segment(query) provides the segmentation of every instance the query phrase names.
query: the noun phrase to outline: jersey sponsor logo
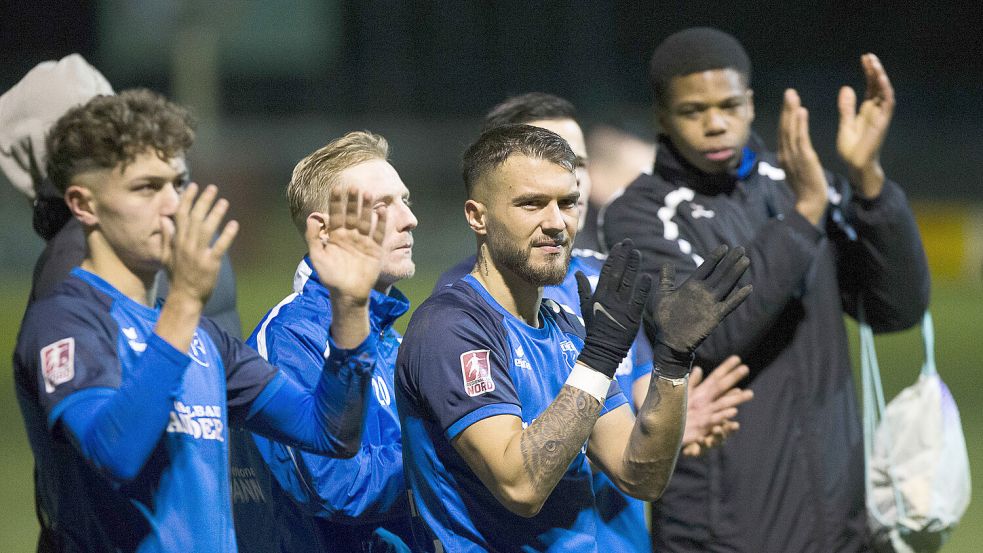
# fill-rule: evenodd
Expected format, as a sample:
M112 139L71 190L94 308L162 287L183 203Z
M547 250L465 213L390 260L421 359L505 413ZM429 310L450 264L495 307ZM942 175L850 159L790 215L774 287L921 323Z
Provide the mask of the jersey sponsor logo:
M141 353L145 351L147 347L147 343L139 341L139 336L135 327L122 328L122 332L128 341L128 345L137 353Z
M53 393L56 386L72 380L74 376L74 354L75 344L73 336L52 343L42 348L40 352L42 371L46 393Z
M188 435L195 439L212 440L224 442L224 425L221 408L215 405L186 405L179 401L174 401L174 408L170 414L170 421L167 428L167 433L179 433Z
M207 352L205 344L201 339L197 331L196 331L193 336L189 353L190 357L201 366L208 367L209 365L207 358Z
M492 376L489 357L491 350L472 350L461 354L460 358L465 391L471 397L481 395L495 390L495 384Z
M264 504L268 501L258 480L255 471L252 467L231 466L231 483L232 499L234 504L256 503L260 504Z
M391 394L385 380L382 376L376 375L372 377L372 384L374 392L379 403L384 406L389 406L391 403Z

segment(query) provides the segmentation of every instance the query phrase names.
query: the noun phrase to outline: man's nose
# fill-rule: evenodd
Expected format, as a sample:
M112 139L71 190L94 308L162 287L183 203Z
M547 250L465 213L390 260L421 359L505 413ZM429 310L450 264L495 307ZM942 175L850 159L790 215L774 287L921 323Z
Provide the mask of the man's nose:
M566 230L566 222L562 211L557 202L552 202L544 210L541 226L545 234L555 234Z
M165 216L174 215L180 202L180 194L173 184L167 184L161 189L160 194L162 195L161 206L161 214Z
M418 226L418 221L410 206L403 202L399 202L396 215L395 228L397 232L402 232L411 231Z
M716 108L711 108L707 110L704 120L704 129L706 135L718 135L727 131L727 121L722 111Z

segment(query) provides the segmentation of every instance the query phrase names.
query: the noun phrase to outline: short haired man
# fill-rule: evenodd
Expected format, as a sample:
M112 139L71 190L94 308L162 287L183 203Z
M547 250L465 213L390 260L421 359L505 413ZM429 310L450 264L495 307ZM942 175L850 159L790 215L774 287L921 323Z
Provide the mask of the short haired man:
M359 443L376 339L369 331L367 307L369 288L347 283L342 288L350 308L344 323L333 327L333 346L315 393L309 393L200 314L217 278L221 259L239 228L234 221L219 229L229 202L217 199L217 188L185 184L184 154L194 138L186 110L147 90L135 90L93 99L61 116L48 138L48 174L85 230L88 253L80 266L48 296L30 305L23 322L14 355L16 391L37 465L37 491L45 551L235 551L228 466L228 427L231 422L328 455L351 456ZM374 214L364 196L334 197L330 208L352 216L336 218L329 241L308 235L315 267L345 264L354 270L379 271L386 214ZM162 308L151 307L154 278L161 267L168 271L173 288Z
M712 366L730 354L740 355L751 368L750 385L757 399L741 411L741 432L704 458L682 458L667 491L653 509L655 546L659 551L857 551L866 549L864 490L861 432L843 318L844 311L854 315L862 298L868 319L878 331L900 330L918 323L928 303L929 275L917 228L900 186L886 179L878 158L894 106L894 92L879 59L871 53L861 57L868 90L857 114L855 92L845 86L840 92L837 150L849 171L847 179L824 170L810 142L807 113L794 89L785 91L776 157L750 131L755 112L750 84L751 68L746 52L734 37L713 28L690 28L666 38L653 53L650 69L656 112L662 128L653 175L641 175L606 211L603 234L610 245L630 236L643 252L642 270L654 274L662 263L673 262L684 275L720 244L745 246L753 263L746 280L754 284L755 294L707 338L696 354L703 366Z
M511 97L492 108L487 114L483 126L485 130L508 124L528 124L553 131L566 141L576 156L575 169L581 194L577 238L578 243L587 221L587 207L585 203L593 192L593 183L589 173L594 168L589 162L583 134L577 121L574 106L566 100L550 94L534 92ZM706 386L696 389L703 375L699 368L692 378L687 413L687 424L683 439L684 451L698 455L704 446L717 443L735 424L727 419L733 418L735 406L751 398L751 393L733 389L734 384L747 372L737 359L731 359L721 370L715 371ZM594 473L594 489L599 517L597 525L597 540L601 549L626 550L640 552L651 551L650 537L646 527L644 502L622 493L602 471ZM578 271L584 273L592 284L596 283L606 256L595 251L574 247L566 275L561 283L544 287L544 297L554 301L568 313L578 316L581 310L576 275ZM651 371L651 348L645 340L639 340L616 371L617 382L634 410L640 408L648 388ZM472 255L442 274L434 288L435 292L470 273L475 268L476 256ZM716 434L712 431L715 427L721 428Z
M327 267L328 275L314 268L308 255L301 261L294 276L294 292L271 309L247 340L260 354L312 390L322 370L325 347L337 314L337 290L330 284L341 273L365 281L371 289L368 305L371 332L378 339L362 442L351 459L336 459L299 451L288 445L256 435L255 443L275 478L273 508L278 527L277 550L286 552L375 551L385 542L393 547L411 547L415 551L432 550L422 521L411 519L410 500L404 478L400 426L394 402L393 379L396 354L401 337L392 324L409 309L409 301L393 284L414 275L412 232L418 223L411 209L408 189L388 161L389 147L385 138L369 132L351 132L314 151L298 163L286 191L291 216L302 234L315 227L318 237L328 238L331 225L340 214L327 212L331 194L357 190L370 196L373 209L386 213L387 230L381 271L374 274L351 274L350 268L342 266ZM236 518L242 528L257 522L241 518Z
M475 271L431 296L414 314L397 357L397 403L403 427L404 462L422 514L445 547L454 551L503 550L596 550L594 499L587 457L625 492L646 500L659 496L679 450L691 350L751 289L732 289L747 263L741 250L721 251L676 293L668 270L650 306L661 333L655 345L656 377L636 420L612 376L634 342L651 282L648 278L635 279L639 255L628 242L613 249L592 295L585 276L578 277L586 334L577 319L550 301L542 302L543 287L564 280L578 223L578 186L574 171L575 156L566 141L551 131L528 125L507 125L485 131L465 154L463 173L468 196L464 211L480 245Z

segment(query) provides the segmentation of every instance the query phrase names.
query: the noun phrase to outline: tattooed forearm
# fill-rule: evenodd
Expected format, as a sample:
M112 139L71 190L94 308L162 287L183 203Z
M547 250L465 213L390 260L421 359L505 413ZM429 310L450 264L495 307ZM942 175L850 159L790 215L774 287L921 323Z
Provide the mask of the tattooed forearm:
M647 396L639 411L623 461L625 480L632 489L632 494L645 499L656 499L667 485L673 470L681 443L685 420L687 387L685 382L675 385L670 381L653 375Z
M524 468L537 492L547 494L551 492L588 438L601 411L602 405L591 395L577 388L565 385L549 407L521 434L520 445Z

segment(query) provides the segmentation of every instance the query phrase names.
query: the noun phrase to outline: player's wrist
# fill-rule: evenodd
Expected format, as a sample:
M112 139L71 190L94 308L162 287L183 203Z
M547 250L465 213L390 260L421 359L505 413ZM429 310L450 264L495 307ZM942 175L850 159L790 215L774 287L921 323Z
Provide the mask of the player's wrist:
M612 377L605 374L578 360L566 381L565 384L583 391L587 393L596 399L602 404L605 402L611 383Z
M861 167L851 167L848 172L849 176L849 180L856 193L864 199L869 200L877 198L883 189L885 179L885 175L879 160L875 160Z
M673 381L686 378L691 372L695 355L690 352L676 350L658 341L653 348L653 362L654 366L653 373L658 377Z
M622 347L607 340L592 339L591 336L588 336L578 358L578 362L582 363L596 371L602 373L610 379L613 378L618 367L627 354L630 344L626 347Z

